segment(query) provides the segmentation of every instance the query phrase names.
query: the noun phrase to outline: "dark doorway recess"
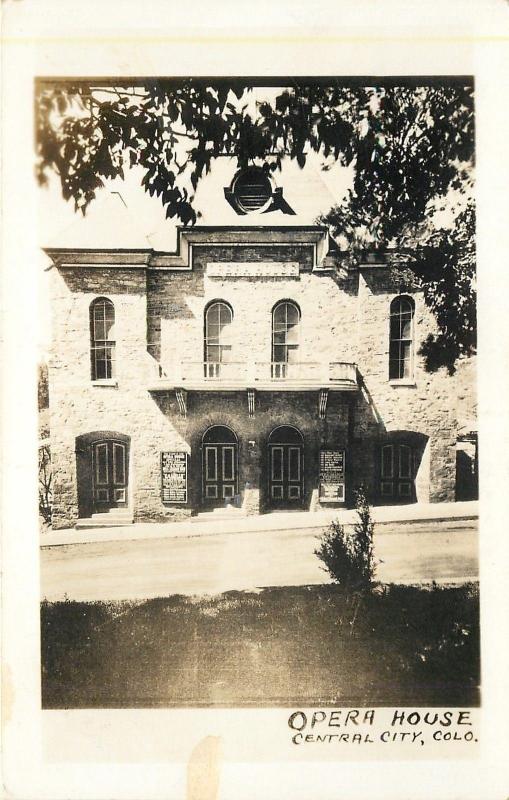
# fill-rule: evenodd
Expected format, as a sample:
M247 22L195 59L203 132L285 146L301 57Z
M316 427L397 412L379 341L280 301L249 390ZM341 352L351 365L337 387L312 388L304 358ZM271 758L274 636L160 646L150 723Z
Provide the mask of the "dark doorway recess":
M210 508L225 506L233 503L238 493L238 440L236 434L227 426L217 425L208 429L203 436L202 445L203 507Z
M268 506L272 509L298 509L302 508L304 497L304 444L302 435L299 430L292 426L279 426L270 433L268 444Z

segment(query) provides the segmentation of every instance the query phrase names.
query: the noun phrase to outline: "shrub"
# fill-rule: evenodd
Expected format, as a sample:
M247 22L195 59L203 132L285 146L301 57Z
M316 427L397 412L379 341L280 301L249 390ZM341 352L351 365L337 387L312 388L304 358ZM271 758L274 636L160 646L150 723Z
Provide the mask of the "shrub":
M363 489L359 488L355 493L358 521L354 526L353 530L346 530L344 525L340 524L338 520L333 520L320 538L320 545L314 552L323 563L322 569L328 572L332 580L346 589L357 592L366 592L371 590L376 570L373 549L373 542L374 524L372 520L369 506Z

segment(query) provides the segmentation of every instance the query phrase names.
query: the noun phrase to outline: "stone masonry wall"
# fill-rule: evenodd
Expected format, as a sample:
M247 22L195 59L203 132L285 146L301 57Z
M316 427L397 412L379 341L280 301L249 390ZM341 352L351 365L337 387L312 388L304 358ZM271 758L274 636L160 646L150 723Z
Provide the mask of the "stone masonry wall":
M201 494L201 437L210 424L230 424L239 438L239 488L253 490L245 498L251 512L265 505L265 457L268 434L278 424L293 424L301 430L305 443L306 503L316 489L319 446L346 448L348 487L364 483L372 495L376 495L379 443L398 430L421 434L427 442L418 479L418 500L454 500L454 476L457 421L455 380L441 370L433 374L425 373L421 359L416 356L414 385L391 385L388 380L389 306L402 287L385 269L364 271L358 279L342 281L332 274L313 273L310 247L195 247L192 273L124 267L54 269L52 308L54 344L50 368L52 458L54 471L54 527L72 526L78 515L75 438L96 431L118 432L130 438L130 505L137 519L168 519L186 515L199 505ZM248 417L246 393L189 393L187 418L180 417L174 393L152 393L146 390L157 360L170 375L181 361L203 361L204 308L213 298L228 301L234 309L232 361L271 361L271 311L279 300L290 299L299 304L302 313L299 361L334 361L357 362L364 389L356 395L330 394L326 421L317 419L317 392L257 394L254 419ZM117 355L116 385L93 385L90 372L89 307L94 297L106 296L115 304ZM191 454L188 506L164 505L160 495L160 453L164 450L185 450ZM301 261L299 278L212 278L206 274L206 263L221 261ZM404 285L403 290L411 292L416 303L415 324L417 346L434 327L434 321L415 288Z

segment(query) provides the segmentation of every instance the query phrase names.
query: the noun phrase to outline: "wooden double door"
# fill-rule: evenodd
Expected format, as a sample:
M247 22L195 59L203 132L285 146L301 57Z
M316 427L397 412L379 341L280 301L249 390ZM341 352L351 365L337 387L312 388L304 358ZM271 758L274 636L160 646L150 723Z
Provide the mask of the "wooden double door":
M126 508L128 503L128 448L127 443L112 439L94 442L92 446L92 487L93 507L96 512L107 511L112 508Z
M215 426L206 432L203 438L202 447L203 502L204 506L210 508L225 506L233 504L238 493L238 446L237 439L233 431L225 426Z
M408 442L395 442L383 445L381 449L381 458L380 471L381 475L380 486L380 500L388 504L395 503L400 504L416 502L415 485L415 476L417 469L417 454Z
M302 506L304 499L304 448L301 433L291 426L281 426L274 431L269 438L268 447L268 499L270 507L276 509L297 509Z

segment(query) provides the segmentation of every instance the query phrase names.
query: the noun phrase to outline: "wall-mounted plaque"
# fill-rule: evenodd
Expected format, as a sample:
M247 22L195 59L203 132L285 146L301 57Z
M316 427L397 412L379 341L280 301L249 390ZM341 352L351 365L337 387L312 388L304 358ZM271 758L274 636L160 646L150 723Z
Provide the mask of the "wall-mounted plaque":
M207 263L207 277L223 278L262 277L299 278L299 262L278 262L268 261L266 262L211 262Z
M345 500L345 450L321 450L319 461L319 499L323 502L339 503Z
M161 453L161 470L162 498L163 502L172 503L187 503L187 462L188 454L184 451L168 451Z

